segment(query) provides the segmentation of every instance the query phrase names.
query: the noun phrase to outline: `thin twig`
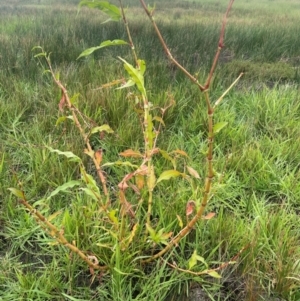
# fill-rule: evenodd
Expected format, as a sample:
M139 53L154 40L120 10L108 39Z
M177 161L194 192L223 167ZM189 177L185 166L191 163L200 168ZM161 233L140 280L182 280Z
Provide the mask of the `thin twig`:
M20 203L24 205L29 211L29 212L37 218L37 220L43 223L47 229L50 236L55 239L62 245L63 245L68 248L73 252L75 253L85 261L89 266L90 267L96 270L106 271L109 268L106 266L100 266L91 261L83 252L74 245L68 242L66 238L64 237L63 232L56 227L50 222L37 210L30 205L25 198L25 196L23 192L23 199L20 199Z
M53 70L52 67L49 57L46 56L46 60L51 74L53 79L56 84L61 90L66 103L68 108L72 113L73 120L81 135L82 136L87 148L89 153L93 153L93 150L90 144L89 140L89 136L86 134L81 125L76 114L77 110L72 104L69 97L67 90L63 84L61 83L59 79L57 79ZM94 156L93 157L92 159L97 171L98 175L102 184L103 191L105 196L108 196L108 192L106 184L106 179L101 169L100 165Z
M183 72L192 82L198 86L201 91L204 91L205 89L198 81L198 79L196 78L183 67L172 55L158 28L155 21L154 20L153 16L147 7L144 1L145 0L140 0L140 2L142 5L146 13L151 21L156 33L158 37L167 56L175 66Z
M247 249L248 249L251 244L249 243L244 247L234 256L230 259L230 261L223 263L218 267L213 269L209 269L198 272L193 272L193 271L180 268L177 265L173 264L172 264L163 259L162 260L168 265L174 269L175 269L182 272L198 276L206 274L208 274L211 272L216 272L221 270L225 268L229 265L235 263L235 262L242 253Z

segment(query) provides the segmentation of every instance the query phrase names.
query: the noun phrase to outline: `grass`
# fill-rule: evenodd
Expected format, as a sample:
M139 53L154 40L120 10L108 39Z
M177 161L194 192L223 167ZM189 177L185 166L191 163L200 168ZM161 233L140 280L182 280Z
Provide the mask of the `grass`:
M119 153L129 148L137 149L142 145L143 139L138 119L133 110L133 101L125 90L96 90L102 84L124 76L121 63L115 57L119 55L129 60L128 49L124 48L102 50L85 59L75 60L84 49L94 46L107 39L126 38L122 25L117 23L99 24L104 20L97 11L84 9L76 18L76 7L53 3L50 9L42 0L40 5L28 3L1 4L0 17L0 238L0 300L182 300L192 293L196 284L200 284L202 293L211 300L277 300L299 301L300 283L299 212L300 146L299 57L299 21L300 7L296 1L262 1L256 2L236 1L230 17L225 40L226 47L213 83L212 99L216 99L241 70L246 74L234 90L227 95L215 115L216 122L229 122L215 138L215 169L222 180L214 185L213 196L207 211L216 213L215 218L200 223L165 259L185 269L194 249L213 267L230 260L237 254L236 262L221 270L222 279L191 275L174 270L163 261L157 261L145 268L141 267L134 258L138 257L140 248L153 250L149 242L141 241L122 252L117 240L113 241L106 228L111 226L99 212L97 205L79 189L58 194L49 200L49 195L59 186L80 176L78 165L50 152L45 145L64 151L71 150L82 158L91 174L96 172L82 153L84 146L73 126L68 124L54 125L57 119L60 94L31 53L32 46L41 45L50 53L54 67L72 95L79 92L78 105L81 111L99 124L108 123L115 132L101 139L95 135L91 141L95 149L105 149L104 163L119 160ZM138 53L147 62L146 87L152 102L161 106L172 98L177 103L166 113L164 130L158 141L161 148L170 151L182 148L190 158L175 156L179 171L190 165L204 178L204 171L207 131L204 101L186 79L167 62L149 23L141 20L141 10L129 1L128 17ZM226 6L213 1L162 1L157 4L158 23L175 57L202 80L212 59L217 44L221 17ZM93 275L79 257L56 243L24 209L6 188L22 185L29 201L47 216L60 212L52 221L57 226L63 225L65 237L89 254L97 254L104 264L114 267L110 274ZM186 182L173 179L156 187L153 223L167 232L179 229L177 214L184 217L186 202L194 197ZM127 172L128 168L106 167L105 172L109 175L112 198L118 199L114 188ZM172 167L172 162L164 158L156 158L157 174ZM139 206L137 196L131 195L134 205ZM137 232L136 241L144 234ZM146 209L141 206L139 210L143 213Z

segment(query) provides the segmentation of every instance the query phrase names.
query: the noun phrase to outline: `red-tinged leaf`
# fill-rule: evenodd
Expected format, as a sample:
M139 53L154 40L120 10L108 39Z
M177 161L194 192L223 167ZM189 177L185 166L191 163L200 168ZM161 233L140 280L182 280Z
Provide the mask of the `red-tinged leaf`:
M188 158L189 157L187 153L185 151L177 149L177 150L172 151L171 153L179 154L180 155L184 156Z
M65 105L66 100L65 95L62 91L62 96L60 101L59 104L59 109L62 113L64 110L63 109Z
M131 149L127 149L129 150L125 150L125 151L120 153L121 156L126 157L141 158L144 156L138 151L135 151Z
M164 171L159 177L157 181L158 184L161 181L165 180L169 180L171 178L177 177L183 174L176 170L166 170L168 171Z
M127 183L124 181L123 181L118 184L118 188L123 191L127 189L129 187Z
M102 149L98 149L100 150L97 150L94 154L97 164L100 165L102 161L103 153Z
M122 208L122 213L125 214L129 215L130 217L135 218L135 213L132 206L126 199L124 191L121 190L119 193L120 201Z
M191 215L194 211L196 207L195 201L191 200L187 202L186 209L186 216L187 216Z
M145 165L140 166L134 173L136 175L147 175L148 173L148 169L147 165L143 164Z
M209 220L215 216L215 213L212 212L208 213L205 217L204 215L203 219L208 220Z
M140 190L144 187L145 183L145 180L143 175L137 174L135 177L135 181L138 189Z
M140 195L140 192L137 186L133 184L129 183L130 188L132 188L134 192L138 195Z
M160 149L159 148L156 148L152 149L151 153L152 155L156 154L160 152Z
M195 178L200 179L200 177L197 171L191 167L189 166L187 166L187 169L190 175Z

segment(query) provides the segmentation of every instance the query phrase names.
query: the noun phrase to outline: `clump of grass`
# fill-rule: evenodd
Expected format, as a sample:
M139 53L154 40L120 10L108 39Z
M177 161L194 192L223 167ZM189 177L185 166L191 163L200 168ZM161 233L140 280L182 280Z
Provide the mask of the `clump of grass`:
M284 62L268 63L263 62L261 63L257 62L253 62L245 60L233 60L224 65L221 72L223 77L228 78L233 78L242 72L244 73L243 80L249 83L254 82L263 82L267 84L272 86L279 82L283 83L286 82L294 82L296 78L296 69L289 64Z

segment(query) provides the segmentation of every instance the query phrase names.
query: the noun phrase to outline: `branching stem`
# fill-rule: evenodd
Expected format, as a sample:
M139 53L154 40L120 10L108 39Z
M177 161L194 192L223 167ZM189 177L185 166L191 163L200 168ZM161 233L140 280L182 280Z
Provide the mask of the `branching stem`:
M93 150L91 146L89 141L89 137L85 132L80 123L77 116L75 107L72 104L69 97L67 90L63 84L61 83L59 79L57 79L53 70L52 67L49 57L46 56L46 60L51 74L53 79L56 84L61 90L67 106L70 111L71 111L74 122L84 140L86 146L89 153L93 153ZM96 168L97 172L98 175L102 184L104 195L108 197L108 192L106 184L106 179L98 162L94 156L93 158L93 162Z
M91 269L97 270L104 271L108 269L108 267L104 266L100 266L91 261L83 252L74 245L68 242L61 231L45 218L39 211L35 209L29 204L25 198L24 196L20 201L20 203L26 207L30 212L33 215L41 222L45 225L48 232L51 236L51 237L55 239L62 245L63 245L68 248L73 252L77 254L80 257L88 264Z
M207 173L204 185L204 191L200 207L195 215L181 231L159 252L153 256L143 261L144 262L149 262L162 256L173 247L177 245L181 239L187 235L194 227L198 220L200 220L204 212L210 196L213 178L214 178L213 163L213 147L214 133L213 128L214 124L213 120L214 108L211 103L209 96L209 89L211 82L221 51L224 46L224 42L225 29L229 12L233 4L234 0L229 1L228 7L223 19L218 46L212 65L205 84L201 85L196 78L191 75L187 70L174 59L161 34L157 26L152 14L147 7L144 0L140 0L141 4L152 23L152 24L157 35L167 56L175 66L183 72L193 83L197 85L200 91L204 93L208 117L208 136L207 167Z

